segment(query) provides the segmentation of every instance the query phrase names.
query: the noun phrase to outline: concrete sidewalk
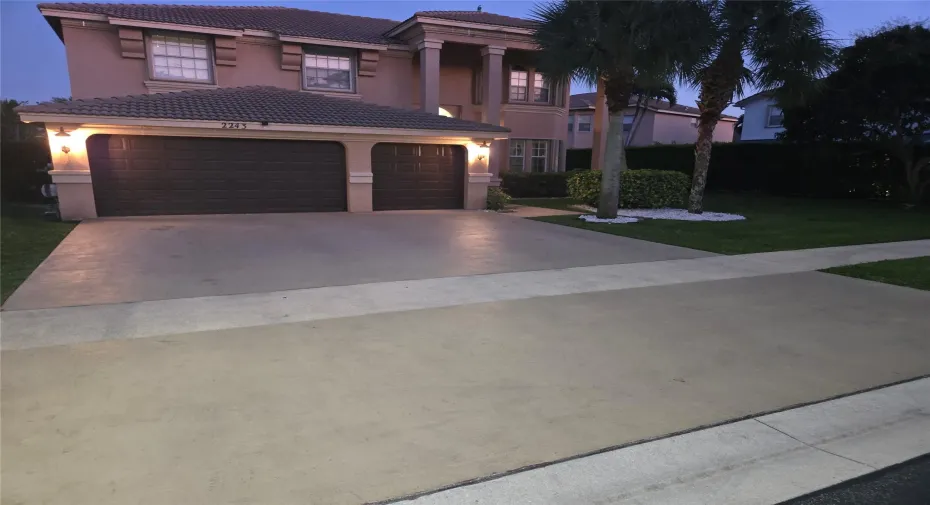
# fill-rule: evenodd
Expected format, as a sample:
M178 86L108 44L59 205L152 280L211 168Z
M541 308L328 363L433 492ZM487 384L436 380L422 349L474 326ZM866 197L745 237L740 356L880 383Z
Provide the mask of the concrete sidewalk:
M605 504L667 505L710 504L748 504L771 505L930 453L930 378L915 381L825 402L610 451L431 494L401 503L412 505L493 505L505 503L535 503L552 505Z
M388 282L239 295L190 298L119 304L3 312L3 349L16 349L112 339L139 338L188 332L225 329L327 319L390 312L591 292L597 292L812 271L841 265L930 255L930 240L700 258L509 273Z

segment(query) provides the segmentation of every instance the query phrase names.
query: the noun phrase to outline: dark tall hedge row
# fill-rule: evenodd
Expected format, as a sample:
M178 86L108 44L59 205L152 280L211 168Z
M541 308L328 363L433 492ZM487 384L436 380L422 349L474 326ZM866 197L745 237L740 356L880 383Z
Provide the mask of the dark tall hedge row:
M569 174L565 172L550 172L536 173L514 172L506 172L501 175L501 188L510 196L516 198L551 197L563 197L567 196L566 182Z
M23 141L19 140L3 139L0 143L0 188L2 188L2 198L4 202L12 202L35 203L43 201L41 190L42 185L51 182L50 177L45 169L50 162L50 158L48 145L40 140L32 139Z
M818 145L804 145L773 143L744 143L715 144L712 152L707 189L729 191L753 191L777 195L854 198L897 197L905 185L903 170L893 158L886 153L871 146L848 144ZM662 145L658 146L628 148L627 152L629 168L636 169L676 170L691 176L694 162L693 145ZM568 150L567 166L571 168L590 168L591 150ZM929 145L922 155L930 155Z

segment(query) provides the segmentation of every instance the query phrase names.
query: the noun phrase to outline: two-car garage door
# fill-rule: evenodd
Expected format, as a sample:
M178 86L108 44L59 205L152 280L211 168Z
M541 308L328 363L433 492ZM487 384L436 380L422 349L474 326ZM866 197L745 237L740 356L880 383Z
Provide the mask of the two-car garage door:
M335 142L107 135L93 135L86 143L98 216L338 211L347 210L346 160L344 146ZM463 208L465 162L464 149L458 146L405 144L376 144L372 150L373 192L374 210L407 209Z
M98 216L180 214L346 211L346 177L344 147L336 142L99 135L87 139L87 149Z

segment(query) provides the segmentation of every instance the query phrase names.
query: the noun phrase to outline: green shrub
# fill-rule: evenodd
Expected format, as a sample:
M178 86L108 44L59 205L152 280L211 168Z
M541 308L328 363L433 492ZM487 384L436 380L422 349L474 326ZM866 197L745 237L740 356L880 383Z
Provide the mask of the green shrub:
M501 175L501 187L506 193L515 198L562 197L567 196L566 183L569 174L565 172L541 172L537 173L527 172L506 172Z
M502 211L511 200L511 197L499 187L488 187L487 204L487 210Z
M620 179L620 208L645 208L678 207L684 206L690 186L689 177L679 172L655 170L629 170L622 173ZM592 206L597 206L599 198L601 183L601 171L589 171L573 172L568 181L568 193L570 197Z
M601 171L584 170L571 172L567 182L568 196L576 200L592 206L596 206L600 195L601 179Z
M687 201L687 197L690 187L690 181L687 175L676 171L648 170L629 170L622 173L620 179L620 208L643 208L684 207Z
M897 198L901 189L906 187L905 172L898 161L880 146L868 144L822 143L804 144L773 142L714 143L708 175L707 191L757 192L766 194L831 198ZM684 173L690 178L694 164L694 146L682 144L633 147L626 149L628 166L634 170L650 168ZM567 167L590 166L591 149L567 151ZM915 149L917 159L930 155L930 143ZM930 190L925 190L926 197L930 200Z

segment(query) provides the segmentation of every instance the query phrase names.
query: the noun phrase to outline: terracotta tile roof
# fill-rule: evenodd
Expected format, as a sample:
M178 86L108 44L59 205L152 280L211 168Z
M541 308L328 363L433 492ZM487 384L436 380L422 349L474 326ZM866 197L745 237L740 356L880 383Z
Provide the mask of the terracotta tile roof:
M534 21L525 19L495 14L486 12L472 11L419 11L414 16L419 16L450 20L493 25L523 28L533 28L537 25Z
M77 3L43 3L38 5L39 9L49 9L105 15L115 18L234 30L248 29L268 31L287 36L299 36L365 43L384 44L397 42L382 35L399 23L397 21L284 7L180 5Z
M384 35L398 25L398 21L285 7L267 6L219 6L203 5L72 3L40 3L38 8L103 15L114 18L234 30L250 29L273 32L280 35L379 44L403 43ZM414 14L448 20L524 28L532 28L536 24L530 20L476 11L423 11Z
M61 103L45 103L17 108L18 112L67 115L238 122L264 122L285 124L478 132L509 132L507 128L416 111L376 105L364 102L266 86L254 86L104 98L77 100Z
M672 106L669 102L662 100L650 100L647 108L659 111L669 111L697 116L700 115L699 109L695 107L686 106L678 104ZM588 93L576 94L570 96L570 109L580 109L595 108L596 94L595 92ZM720 118L737 120L736 117L724 114ZM635 96L630 102L630 106L635 105Z

